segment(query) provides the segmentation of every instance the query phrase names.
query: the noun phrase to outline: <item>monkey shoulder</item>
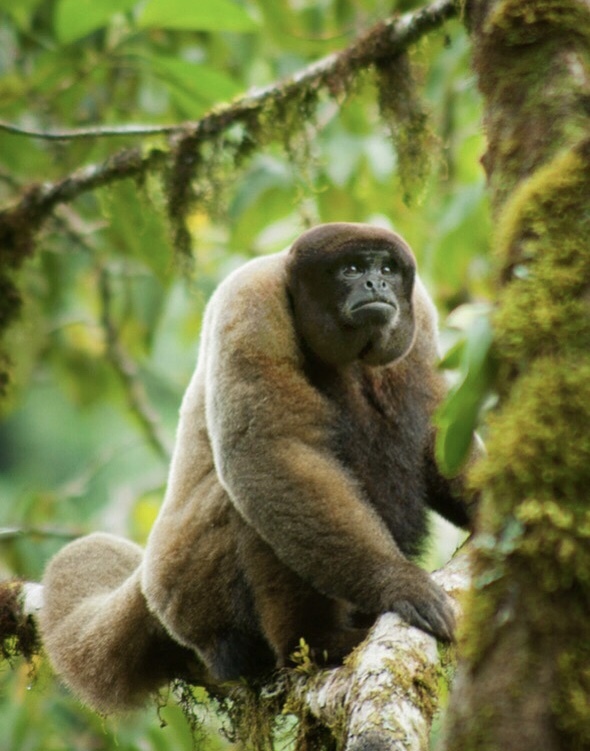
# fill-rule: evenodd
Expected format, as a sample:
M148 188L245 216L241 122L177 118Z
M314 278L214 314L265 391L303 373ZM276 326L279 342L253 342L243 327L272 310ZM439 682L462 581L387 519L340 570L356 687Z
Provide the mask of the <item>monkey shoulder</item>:
M211 342L211 346L223 351L247 354L264 353L269 357L275 356L280 357L292 353L295 346L292 321L286 288L285 273L286 252L251 260L231 273L218 287L208 303L204 325L204 334Z
M210 300L204 323L204 346L200 355L207 361L202 368L206 421L218 473L225 478L228 464L232 464L239 446L258 456L281 436L295 437L304 441L316 441L329 420L330 405L305 377L303 356L295 330L286 284L285 252L252 260L234 272L222 282Z

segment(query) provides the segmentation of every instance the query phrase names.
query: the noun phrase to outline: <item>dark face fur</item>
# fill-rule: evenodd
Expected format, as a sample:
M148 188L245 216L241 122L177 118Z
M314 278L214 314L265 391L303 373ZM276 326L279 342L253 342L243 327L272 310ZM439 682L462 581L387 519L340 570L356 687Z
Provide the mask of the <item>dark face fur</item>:
M292 301L297 331L313 354L328 365L342 366L357 360L372 366L385 365L405 355L412 345L415 331L412 297L415 273L415 263L412 253L401 237L389 231L360 224L335 223L321 226L302 235L292 246L287 263L287 282Z

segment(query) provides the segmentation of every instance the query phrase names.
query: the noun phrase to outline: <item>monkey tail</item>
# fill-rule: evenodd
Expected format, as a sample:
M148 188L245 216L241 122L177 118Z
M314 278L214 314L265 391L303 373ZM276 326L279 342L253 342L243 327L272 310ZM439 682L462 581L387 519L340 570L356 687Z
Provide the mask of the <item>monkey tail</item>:
M64 547L50 562L44 577L44 602L40 615L41 638L50 661L60 677L85 704L103 714L135 708L144 704L148 697L172 679L188 672L188 667L195 659L194 653L174 642L148 608L140 586L143 550L135 544L108 534L96 533L80 539Z

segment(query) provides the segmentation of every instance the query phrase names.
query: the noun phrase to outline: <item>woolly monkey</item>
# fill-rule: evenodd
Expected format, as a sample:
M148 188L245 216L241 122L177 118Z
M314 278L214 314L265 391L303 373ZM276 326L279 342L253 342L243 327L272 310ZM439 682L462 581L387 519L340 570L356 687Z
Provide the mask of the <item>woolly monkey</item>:
M334 223L316 227L299 237L288 252L251 261L222 282L206 310L197 368L184 397L166 497L143 554L132 544L107 535L93 535L69 545L48 565L41 633L56 670L86 702L102 711L133 706L158 685L186 670L195 655L214 681L251 678L287 662L302 637L320 659L338 663L366 634L368 626L381 612L396 611L410 623L446 640L453 638L453 616L446 594L413 560L421 550L427 530L427 505L457 525L468 526L471 505L463 499L460 478L449 482L438 472L433 455L432 413L445 393L444 379L437 369L437 336L435 308L418 277L412 252L400 235L361 224Z

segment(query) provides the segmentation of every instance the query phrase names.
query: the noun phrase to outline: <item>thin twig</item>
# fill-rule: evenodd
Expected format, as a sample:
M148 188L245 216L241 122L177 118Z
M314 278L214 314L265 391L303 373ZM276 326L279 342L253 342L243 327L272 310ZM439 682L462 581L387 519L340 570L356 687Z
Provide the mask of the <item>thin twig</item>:
M130 410L134 414L143 430L148 443L166 462L170 459L170 452L161 431L158 419L148 400L144 388L139 379L136 365L127 354L121 344L118 329L112 315L112 293L110 275L106 268L101 268L100 273L99 293L102 308L101 321L105 338L108 359L123 385ZM68 233L78 243L91 252L95 250L93 243L73 225L80 219L72 211L64 211L62 206L60 218Z
M156 125L134 124L112 125L105 126L97 125L87 127L53 130L43 130L22 127L0 119L0 130L16 135L47 140L70 140L103 137L142 136L148 136L174 133L185 128L185 125Z
M63 529L42 528L34 527L0 527L0 542L8 542L27 537L50 539L64 539L66 540L75 539L84 533Z
M109 271L104 267L100 272L99 291L102 308L101 314L102 324L105 335L107 357L119 378L123 386L130 411L137 419L149 444L164 461L168 462L170 458L170 452L166 442L161 433L159 421L148 400L142 383L139 378L136 365L125 351L120 342L118 330L112 315L112 291Z

